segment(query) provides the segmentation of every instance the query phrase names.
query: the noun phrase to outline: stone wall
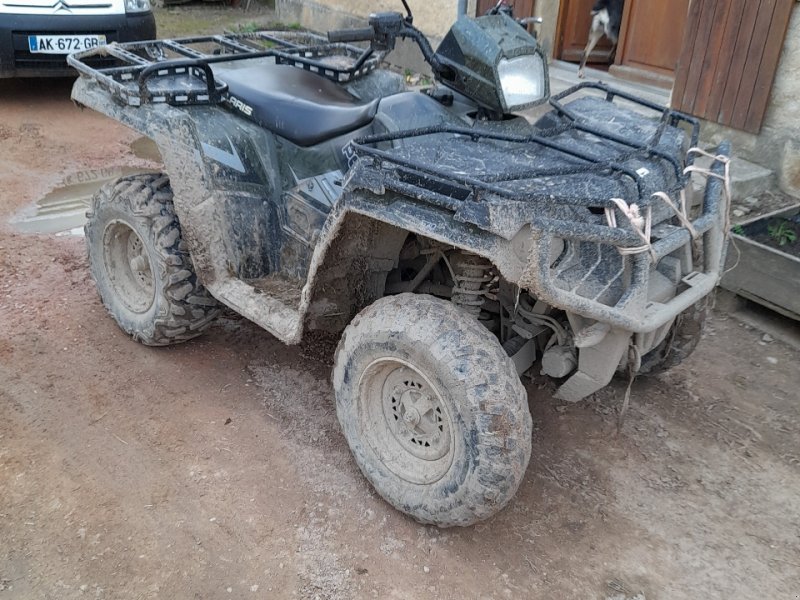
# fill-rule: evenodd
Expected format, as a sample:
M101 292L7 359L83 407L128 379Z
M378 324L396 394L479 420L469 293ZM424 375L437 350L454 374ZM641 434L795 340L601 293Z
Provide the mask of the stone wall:
M796 4L791 15L789 26L763 127L758 136L710 123L704 123L704 138L711 142L716 142L724 138L731 139L736 155L775 171L781 188L787 193L800 197L800 4Z
M313 16L330 23L347 22L363 25L370 13L385 11L404 11L401 0L320 0L316 1L296 0L277 0L278 19L285 22L284 11L299 15L298 21L306 26L319 29ZM457 16L457 0L440 0L430 1L410 0L409 4L414 14L415 24L427 35L441 39ZM473 13L475 4L474 0L471 3Z
M277 19L285 23L296 22L312 30L321 32L341 28L364 27L370 13L382 11L404 11L401 0L276 0ZM427 35L435 49L457 17L458 0L407 0L414 14L414 24ZM398 49L389 57L392 63L421 72L429 72L427 67L414 43L398 43ZM474 14L477 0L468 0L468 14Z

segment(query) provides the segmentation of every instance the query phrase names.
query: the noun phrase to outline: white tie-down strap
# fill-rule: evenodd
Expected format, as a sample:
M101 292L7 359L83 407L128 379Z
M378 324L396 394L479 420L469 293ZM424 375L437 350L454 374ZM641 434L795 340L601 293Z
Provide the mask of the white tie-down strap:
M709 169L702 168L695 165L690 165L684 169L684 174L697 173L707 178L712 177L722 180L723 184L723 193L725 200L725 212L724 235L726 239L730 232L731 227L730 216L730 209L732 201L732 189L730 173L730 157L722 155L715 155L707 152L697 147L693 147L688 150L687 154L698 154L713 159L713 161L722 163L724 166L724 170L722 174L716 173Z
M699 234L693 225L689 217L685 191L681 189L680 196L680 206L676 205L668 195L664 192L655 192L651 197L659 198L660 199L671 208L683 226L683 227L687 229L693 239L697 239Z
M618 247L619 254L628 255L638 254L644 252L649 252L655 262L656 256L654 252L650 241L652 220L652 210L648 206L643 217L638 206L634 203L629 205L622 199L618 198L612 198L611 200L625 217L626 217L634 231L644 243L640 246L634 247ZM608 206L605 210L605 214L608 225L613 228L617 227L615 209Z
M693 165L686 167L683 172L684 174L697 173L707 178L712 177L723 180L723 193L726 201L725 205L728 209L725 213L726 218L725 235L727 236L730 229L729 216L729 210L731 199L730 158L723 155L713 155L697 147L692 147L686 154L699 154L720 162L724 164L724 173L720 174L708 169ZM665 192L655 192L652 196L660 199L671 208L681 223L689 232L693 239L697 239L699 234L693 225L689 216L685 188L680 191L680 203L679 207Z
M620 198L612 198L611 200L628 220L635 232L643 242L641 246L625 248L617 248L621 255L630 255L649 251L654 263L657 259L650 240L652 223L652 209L648 206L643 217L637 204L628 204ZM731 191L730 166L730 158L723 155L715 155L707 152L696 146L688 150L687 154L697 154L708 157L724 165L724 172L720 174L708 169L693 165L684 168L684 174L697 173L707 178L712 177L722 180L723 184L723 193L725 200L725 213L724 236L728 236L731 228L730 219ZM665 192L657 192L650 196L660 199L671 208L681 223L689 232L694 240L700 236L690 220L685 191L681 189L679 205L675 203ZM617 227L616 215L614 208L609 207L605 209L605 214L608 225L613 228Z
M699 148L695 147L689 150L688 153L693 153L708 157L720 162L724 164L724 170L722 175L714 172L709 169L705 169L692 165L685 168L684 173L697 173L706 177L714 177L723 181L723 194L725 199L724 226L724 232L723 233L725 241L729 239L732 226L731 219L732 189L730 173L730 157L722 155L712 155ZM734 239L730 238L731 244L737 255L733 265L724 270L725 274L737 267L741 258L741 252L736 244Z

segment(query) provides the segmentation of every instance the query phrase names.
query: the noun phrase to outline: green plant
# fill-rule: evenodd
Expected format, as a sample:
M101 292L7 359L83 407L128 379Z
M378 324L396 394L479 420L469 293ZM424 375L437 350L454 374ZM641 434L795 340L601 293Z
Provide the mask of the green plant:
M406 83L413 86L422 86L422 87L431 85L433 82L430 77L416 72L410 69L406 68L404 71L404 78Z
M744 236L745 232L742 226L737 224L738 225L734 225L731 229L732 233L736 234L737 235Z
M768 226L768 232L771 238L777 242L779 246L784 246L790 243L794 243L797 239L797 233L790 221L784 219L779 223Z
M263 26L256 22L246 23L238 24L237 28L239 33L252 33L260 30L264 28Z

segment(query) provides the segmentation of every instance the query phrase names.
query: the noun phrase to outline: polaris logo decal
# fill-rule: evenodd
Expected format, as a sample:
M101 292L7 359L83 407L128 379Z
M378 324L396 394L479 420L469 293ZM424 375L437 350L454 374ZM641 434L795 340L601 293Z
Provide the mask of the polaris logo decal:
M227 98L228 103L235 108L247 116L252 116L253 111L253 107L245 103L237 98L233 96L229 95Z

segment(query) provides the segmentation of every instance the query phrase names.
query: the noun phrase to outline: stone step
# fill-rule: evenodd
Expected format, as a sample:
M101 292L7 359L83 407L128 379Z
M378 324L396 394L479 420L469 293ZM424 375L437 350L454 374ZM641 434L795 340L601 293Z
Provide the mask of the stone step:
M629 81L615 77L607 72L589 67L586 68L586 79L581 79L577 77L578 65L558 60L553 60L549 67L551 94L552 96L580 83L587 82L604 82L617 89L655 103L661 106L668 106L670 99L670 91L667 89ZM656 113L649 109L643 109L643 113L651 117ZM635 105L628 106L634 110L639 108Z
M776 187L777 181L775 173L771 170L734 156L731 161L730 167L732 190L732 198L735 203L744 201L749 198ZM693 185L696 192L705 188L705 178L697 174L693 174ZM711 158L700 156L695 159L695 164L703 168L709 168L712 162Z

